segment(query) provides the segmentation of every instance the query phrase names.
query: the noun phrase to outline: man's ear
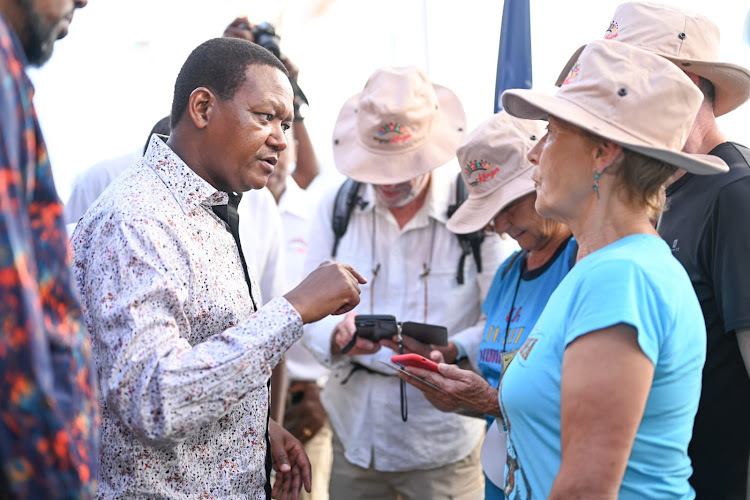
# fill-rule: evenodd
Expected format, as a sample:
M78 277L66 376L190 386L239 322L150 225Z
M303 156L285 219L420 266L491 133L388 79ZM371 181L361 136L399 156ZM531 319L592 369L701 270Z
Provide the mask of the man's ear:
M593 148L592 154L593 154L594 169L599 173L601 173L612 165L622 152L622 146L611 141L604 140L602 141L598 141L597 145Z
M700 78L697 74L687 71L684 71L687 76L691 79L696 86L699 86L699 82Z
M189 98L187 110L191 120L197 128L201 129L207 126L209 120L214 107L216 103L216 98L212 91L205 87L199 87L192 91Z

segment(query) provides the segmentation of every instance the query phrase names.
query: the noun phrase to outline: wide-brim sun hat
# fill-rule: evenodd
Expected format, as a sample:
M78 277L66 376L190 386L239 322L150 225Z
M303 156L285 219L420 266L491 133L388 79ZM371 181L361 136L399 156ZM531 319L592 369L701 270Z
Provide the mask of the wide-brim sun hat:
M718 117L735 109L750 99L750 70L735 64L719 61L720 32L718 27L706 17L677 7L648 2L628 2L617 7L613 19L605 33L605 39L626 43L655 53L670 60L680 68L709 80L715 88L714 114ZM572 56L557 81L558 86L562 83L577 60L583 46Z
M458 97L445 87L431 83L420 69L409 67L387 67L377 70L368 80L363 91L348 99L340 111L333 131L333 150L335 166L345 176L360 182L376 184L397 184L417 177L447 163L455 157L456 150L466 131L466 117Z
M528 152L545 134L543 122L516 118L502 110L484 122L465 137L457 151L457 156L462 173L462 179L468 188L469 196L449 219L446 225L451 232L462 234L477 231L486 226L497 213L516 200L535 191L535 184L531 177L533 168L527 157Z
M658 55L627 44L606 40L598 40L587 44L554 97L533 91L516 89L504 91L501 104L509 114L525 119L547 119L552 116L639 153L696 174L709 174L725 172L729 168L717 156L688 154L681 151L689 135L704 96L686 74L673 64Z

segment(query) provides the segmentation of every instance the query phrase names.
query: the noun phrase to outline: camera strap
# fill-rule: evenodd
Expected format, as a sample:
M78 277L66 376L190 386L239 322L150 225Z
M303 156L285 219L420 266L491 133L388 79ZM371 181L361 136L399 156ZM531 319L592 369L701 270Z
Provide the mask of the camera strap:
M405 422L408 420L408 406L406 392L406 384L403 379L399 379L400 393L400 409L402 421ZM348 382L355 372L362 370L372 374L388 376L386 374L376 371L353 360L351 360L352 367L348 374L343 379L340 383L343 385ZM399 355L404 353L402 322L395 322L396 328L396 333ZM356 331L351 340L342 349L341 353L347 353L355 345L357 338Z
M403 422L406 422L408 419L408 407L406 395L406 384L403 379L399 379L400 383L400 399L401 417ZM397 334L399 350L399 354L403 354L402 326L400 322L397 325Z

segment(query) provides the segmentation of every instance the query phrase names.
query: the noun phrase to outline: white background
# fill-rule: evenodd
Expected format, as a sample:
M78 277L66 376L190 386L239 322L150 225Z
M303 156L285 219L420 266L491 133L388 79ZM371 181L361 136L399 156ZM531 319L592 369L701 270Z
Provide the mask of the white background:
M470 130L492 114L503 0L381 0L375 3L356 0L92 0L86 8L77 11L67 39L57 42L53 58L42 69L30 71L36 88L35 102L50 153L58 191L65 202L75 176L92 164L141 149L154 122L170 112L174 81L183 62L192 49L204 40L221 35L224 29L237 15L248 15L253 22L272 21L281 37L281 48L300 68L300 83L311 103L307 124L324 171L315 186L320 187L339 176L332 163L331 133L339 108L346 99L361 90L370 74L381 65L415 65L425 70L432 81L450 87L464 103ZM582 44L602 37L620 0L531 0L533 77L535 90L554 92L552 84L569 56ZM704 13L722 28L722 60L750 67L747 24L748 6L740 1L718 0L710 3L696 0L665 1ZM750 145L750 105L744 106L718 121L729 138Z

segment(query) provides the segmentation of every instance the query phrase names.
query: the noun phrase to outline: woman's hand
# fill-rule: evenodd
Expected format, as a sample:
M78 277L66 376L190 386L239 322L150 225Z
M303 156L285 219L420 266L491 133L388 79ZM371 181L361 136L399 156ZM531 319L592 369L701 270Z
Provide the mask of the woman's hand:
M442 358L440 362L452 363L458 357L458 350L454 343L449 341L447 346L440 346L432 344L425 344L407 335L402 335L403 351L404 354L411 353L415 353L429 359L433 351L438 351L442 354ZM394 337L391 339L383 339L379 341L380 345L389 348L397 353L399 352L398 337Z
M481 376L470 370L465 370L453 365L442 362L442 354L434 350L429 357L438 363L439 373L407 366L406 371L424 379L439 387L443 392L437 390L407 375L401 373L397 374L403 380L421 390L430 403L438 409L446 412L461 411L459 410L498 416L500 415L497 390L490 386Z

